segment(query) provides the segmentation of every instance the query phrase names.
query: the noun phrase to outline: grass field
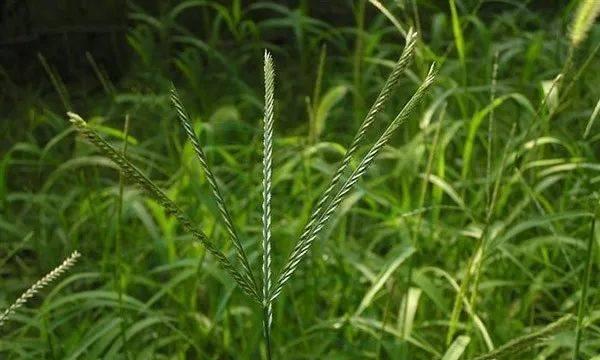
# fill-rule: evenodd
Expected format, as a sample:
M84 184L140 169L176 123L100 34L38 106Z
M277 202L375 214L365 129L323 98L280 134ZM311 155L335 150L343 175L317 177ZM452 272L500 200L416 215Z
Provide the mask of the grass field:
M595 226L600 204L600 28L593 20L600 10L597 0L565 1L562 6L526 1L340 1L338 5L306 0L292 3L225 1L170 1L152 9L129 3L126 70L119 77L106 69L114 65L85 54L74 60L87 65L87 75L74 79L60 74L60 64L41 53L30 61L45 77L26 84L18 83L0 66L0 277L0 309L6 309L41 278L24 303L0 317L0 359L600 359L600 226ZM343 158L339 188L349 187L334 207L337 187L317 217L323 224L306 227ZM351 157L344 158L373 103L381 105ZM376 148L389 123L398 128ZM64 268L41 279L74 253ZM413 112L402 110L416 92ZM408 55L405 69L396 63L404 51ZM412 30L416 31L413 51L409 52ZM427 77L433 63L435 79ZM399 76L395 85L386 78Z

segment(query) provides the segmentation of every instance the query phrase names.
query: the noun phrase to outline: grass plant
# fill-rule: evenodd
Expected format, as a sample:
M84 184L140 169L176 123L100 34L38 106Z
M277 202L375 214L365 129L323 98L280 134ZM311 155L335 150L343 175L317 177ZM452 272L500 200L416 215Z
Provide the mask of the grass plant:
M69 118L82 135L119 166L121 171L161 204L167 212L177 218L188 231L205 246L210 253L218 259L221 265L253 300L261 303L263 314L263 327L267 358L271 359L271 344L272 304L297 268L334 213L353 187L364 174L401 124L409 117L435 79L436 70L433 64L429 70L426 78L396 117L391 122L365 155L361 158L357 167L342 181L345 172L367 131L374 121L376 116L385 103L398 79L406 67L414 49L416 35L411 28L407 35L407 43L403 52L381 92L365 119L330 183L312 213L310 219L283 268L274 288L272 290L271 259L271 202L274 110L274 67L271 55L265 51L264 61L265 101L264 107L263 158L262 247L263 251L262 280L262 297L259 297L259 290L249 262L219 188L215 177L208 164L208 160L192 127L190 119L174 87L171 90L171 100L184 129L192 145L206 177L223 222L234 245L242 269L238 270L222 252L218 250L203 232L192 225L179 208L148 178L143 174L120 153L92 129L87 124L79 115L69 112Z
M600 351L598 195L600 180L599 126L600 38L595 1L578 0L542 5L535 2L404 1L364 0L336 4L187 0L157 4L131 2L125 38L130 53L115 62L91 45L77 52L77 36L67 34L23 66L41 75L24 84L9 64L0 66L0 117L0 308L4 309L0 354L2 359L487 359L596 359ZM52 287L34 297L23 289L39 280L63 255L79 249L76 272L53 278Z

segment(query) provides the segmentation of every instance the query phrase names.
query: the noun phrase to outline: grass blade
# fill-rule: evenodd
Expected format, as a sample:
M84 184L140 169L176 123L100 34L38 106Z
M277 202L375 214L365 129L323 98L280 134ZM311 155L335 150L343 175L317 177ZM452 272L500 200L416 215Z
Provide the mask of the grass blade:
M586 256L586 265L584 269L582 290L581 291L581 296L579 304L577 317L576 338L573 356L573 360L579 359L579 353L583 329L583 320L586 304L588 289L589 288L590 276L592 268L593 246L595 234L595 226L596 220L595 216L592 220L590 233L588 241Z
M360 316L365 309L370 306L374 299L376 295L386 283L400 265L402 265L406 259L413 255L415 251L414 247L410 246L403 251L380 273L367 292L364 296L359 306L354 315L355 316Z
M459 57L460 62L463 68L465 68L465 46L463 34L461 25L460 20L456 6L455 0L450 0L449 2L450 6L452 23L452 27L455 43Z
M463 335L457 337L451 345L443 356L442 360L457 360L461 357L464 352L470 341L470 337Z
M409 33L406 32L400 23L397 19L380 1L376 0L369 0L370 3L384 14L390 21L394 26L400 33L403 36L407 38Z
M583 138L586 139L588 136L595 121L597 117L600 112L600 99L599 99L589 119L584 132Z
M46 72L55 90L59 96L64 107L68 112L72 109L69 94L65 87L64 82L58 73L53 70L46 60L46 59L41 53L37 53L38 59Z
M327 49L324 43L321 48L319 63L317 71L314 89L312 98L306 98L309 120L309 140L313 145L316 141L317 135L317 121L316 123L318 108L319 108L322 84L322 80L325 68L325 64L327 56Z

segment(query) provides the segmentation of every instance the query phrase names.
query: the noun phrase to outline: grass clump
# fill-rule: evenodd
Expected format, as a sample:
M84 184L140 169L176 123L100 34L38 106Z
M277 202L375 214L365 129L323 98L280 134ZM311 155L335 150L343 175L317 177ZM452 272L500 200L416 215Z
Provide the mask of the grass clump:
M0 358L283 359L589 359L598 355L598 226L591 226L597 216L599 173L598 133L599 33L588 1L573 1L558 5L508 2L424 1L403 2L363 0L344 4L250 2L181 1L158 6L130 3L126 38L132 52L120 59L132 66L115 73L111 58L91 47L79 51L71 32L62 38L72 48L33 56L32 65L42 76L27 85L0 67L0 102L5 110L0 118L0 306L5 309L68 249L78 249L87 255L77 263L85 270L56 281L33 312L14 313L1 329ZM61 115L67 109L72 125Z
M271 260L271 205L274 105L274 83L275 75L272 57L265 51L264 64L265 94L263 142L263 163L262 246L263 254L262 277L262 297L259 296L259 291L246 254L238 236L218 186L199 141L190 123L190 119L179 97L175 88L171 88L171 100L205 174L223 222L234 245L242 270L237 269L222 252L218 250L203 232L194 226L178 207L148 178L91 128L86 123L79 115L69 112L69 118L81 134L118 165L122 172L153 198L181 223L183 227L198 239L229 273L244 292L263 306L263 326L267 352L267 358L271 358L271 345L272 303L280 294L284 286L290 279L340 204L347 196L352 188L365 173L398 128L409 116L422 99L426 91L434 81L436 72L435 65L431 66L425 79L413 95L364 156L360 160L358 166L343 180L345 172L367 131L386 102L400 76L406 68L413 53L417 34L411 29L407 33L407 42L404 50L374 104L364 120L329 185L322 195L311 215L309 221L286 262L274 287L272 289Z

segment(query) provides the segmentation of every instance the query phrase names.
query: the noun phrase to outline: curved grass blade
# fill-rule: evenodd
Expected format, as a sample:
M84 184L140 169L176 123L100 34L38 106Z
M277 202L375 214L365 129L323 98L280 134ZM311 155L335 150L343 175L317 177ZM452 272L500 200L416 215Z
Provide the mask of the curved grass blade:
M148 178L128 160L124 157L93 130L87 126L87 123L77 114L70 112L68 114L71 121L85 138L91 142L103 153L119 166L125 176L136 184L145 192L162 206L166 212L175 217L183 227L187 231L195 238L203 244L209 253L213 255L224 269L229 273L241 289L254 300L261 302L257 292L247 280L232 264L227 257L210 242L208 238L202 230L193 225L191 221L176 204L172 201Z
M199 160L201 167L204 172L223 222L236 250L246 280L252 285L257 293L258 287L250 266L247 256L239 238L236 230L214 175L208 164L207 158L192 127L190 118L178 95L176 88L173 85L170 92L171 100L177 112L178 116Z
M599 99L589 119L584 132L583 138L586 140L596 119L600 113L600 99Z
M470 337L465 335L457 337L451 345L443 356L442 360L459 360L463 354L470 341Z

